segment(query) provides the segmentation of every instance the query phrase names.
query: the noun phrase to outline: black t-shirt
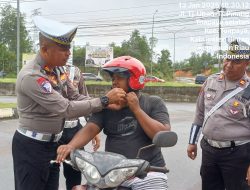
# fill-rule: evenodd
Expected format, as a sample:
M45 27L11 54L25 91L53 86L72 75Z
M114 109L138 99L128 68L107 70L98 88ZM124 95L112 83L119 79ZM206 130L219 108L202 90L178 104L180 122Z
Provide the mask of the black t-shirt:
M88 122L92 122L98 125L104 132L107 135L105 147L105 151L107 151L121 154L129 158L136 158L137 153L140 148L144 146L152 144L152 140L147 136L143 129L138 122L133 114L128 107L117 111L106 109L98 113L93 114ZM141 94L139 101L141 109L146 113L152 118L164 124L169 124L169 117L167 109L163 100L156 96L150 96ZM154 147L142 151L140 158L144 159L150 162L151 165L156 166L164 166L165 164L160 148Z

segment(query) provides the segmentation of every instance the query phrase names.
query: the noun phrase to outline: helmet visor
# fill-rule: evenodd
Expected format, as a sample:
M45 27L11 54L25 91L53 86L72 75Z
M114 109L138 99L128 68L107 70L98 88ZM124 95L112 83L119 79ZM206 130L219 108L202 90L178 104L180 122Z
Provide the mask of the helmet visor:
M114 74L116 74L123 78L129 78L130 76L130 71L129 73L128 69L119 67L105 67L107 68L102 68L102 70L108 72L110 75L111 76Z

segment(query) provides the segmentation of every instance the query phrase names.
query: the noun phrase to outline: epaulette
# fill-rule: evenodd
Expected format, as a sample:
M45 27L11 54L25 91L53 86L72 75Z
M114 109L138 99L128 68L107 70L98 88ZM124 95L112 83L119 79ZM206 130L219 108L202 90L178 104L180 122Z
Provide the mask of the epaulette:
M226 78L225 77L223 73L217 73L213 75L216 77L217 81L222 81Z
M214 78L218 78L219 75L220 77L221 73L215 73L213 74L208 77Z

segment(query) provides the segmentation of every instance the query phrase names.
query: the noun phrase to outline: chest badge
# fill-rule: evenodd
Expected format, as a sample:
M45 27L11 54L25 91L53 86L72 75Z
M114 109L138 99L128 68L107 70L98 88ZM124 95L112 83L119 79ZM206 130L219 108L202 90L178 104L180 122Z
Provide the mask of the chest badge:
M239 106L239 102L238 101L234 101L233 103L233 107L238 107Z
M239 83L240 83L241 86L244 86L246 82L244 79L241 79Z
M65 81L67 78L67 74L65 73L61 74L60 77L61 81Z

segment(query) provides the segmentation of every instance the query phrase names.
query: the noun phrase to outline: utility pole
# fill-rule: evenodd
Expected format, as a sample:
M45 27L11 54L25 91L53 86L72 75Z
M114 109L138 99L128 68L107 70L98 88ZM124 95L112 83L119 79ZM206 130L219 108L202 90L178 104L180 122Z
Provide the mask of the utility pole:
M38 42L37 44L38 40L39 37L38 36L38 31L35 25L34 24L33 36L33 40L35 44L35 51L37 52L39 48L38 47ZM39 15L41 15L41 10L40 12L41 8L36 8L38 9L34 9L32 14L30 15L33 17Z
M17 55L16 53L17 61L16 65L17 67L17 74L19 73L20 57L20 2L21 1L17 0Z
M170 30L166 29L168 33L172 33L173 35L174 43L173 58L173 68L174 68L175 62L175 59L176 55L175 57L176 51L176 46L175 45L176 41L175 43L176 37L176 33L177 33L182 30L186 28L187 27L184 27L178 30L172 31L168 31ZM173 79L174 77L174 73L175 73L174 69L173 69Z
M159 11L157 10L156 9L153 15L152 28L151 44L151 57L150 72L151 77L152 75L152 71L153 57L153 53L154 39L154 35L153 37L154 31L154 20L155 14Z
M221 0L220 7L218 9L214 9L214 12L217 12L218 10L219 14L219 32L218 30L219 34L219 43L218 41L219 45L218 43L219 47L219 71L221 70L221 66L222 62L220 55L222 54L221 47L221 26L222 12L225 12L226 10L226 8L223 8L222 5L222 0Z

